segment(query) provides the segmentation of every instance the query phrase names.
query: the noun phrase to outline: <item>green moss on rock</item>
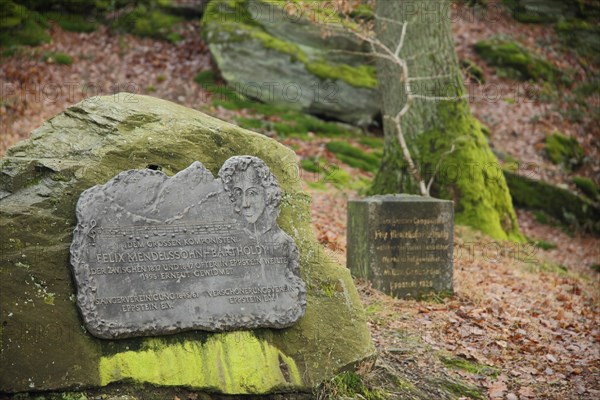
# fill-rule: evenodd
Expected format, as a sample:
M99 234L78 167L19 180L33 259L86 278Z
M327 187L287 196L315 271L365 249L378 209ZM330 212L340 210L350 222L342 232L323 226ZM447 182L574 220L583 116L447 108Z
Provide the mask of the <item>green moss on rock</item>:
M503 170L513 201L515 205L538 211L536 219L548 223L554 218L565 224L600 234L600 208L587 199L579 196L566 190L541 181L534 180L507 170Z
M336 141L326 143L326 148L335 155L341 161L353 167L361 169L370 172L375 172L379 167L380 161L380 157L370 154L358 148L353 146L346 142Z
M175 25L183 21L180 17L168 14L159 9L147 6L143 4L139 4L134 10L121 16L114 21L113 26L117 29L134 34L139 36L167 40L174 42L178 41L181 37L174 31Z
M280 351L265 339L256 337L252 332L235 332L211 335L205 342L191 341L172 342L158 338L146 339L141 350L123 351L100 360L100 379L103 386L115 381L130 380L140 383L149 383L160 386L180 386L200 388L213 388L224 393L265 393L289 390L302 385L300 373L294 360Z
M588 178L580 176L575 176L572 180L576 187L580 190L587 196L591 199L594 200L598 199L599 191L597 186L594 181Z
M470 361L460 357L455 357L449 354L445 354L440 356L442 363L448 367L465 371L475 375L485 375L493 377L497 376L501 372L496 368L486 365L472 361Z
M333 15L319 16L323 9L318 2L307 2L300 8L304 11L296 18L289 18L286 13L286 3L257 0L216 0L209 3L203 18L203 34L224 79L233 87L244 94L247 87L252 87L250 95L264 102L282 105L288 108L308 111L315 114L330 116L343 121L352 122L370 121L377 114L377 77L369 53L360 42L343 34L342 19L337 23ZM335 33L325 39L319 34L324 28L306 16L315 14L319 18L334 19L328 26Z
M74 62L73 61L72 57L67 54L58 52L49 52L44 54L42 58L45 62L50 63L54 63L62 65L70 65Z
M562 164L568 169L572 169L581 165L584 155L584 151L575 138L569 137L558 132L555 132L545 138L545 148L548 158L555 164Z
M324 59L312 59L299 45L275 36L266 31L248 11L248 0L236 0L228 2L218 0L210 3L206 12L205 25L218 24L230 34L225 40L229 42L251 38L258 40L266 48L289 55L293 61L297 61L305 65L306 69L319 78L326 79L342 80L355 87L375 88L377 84L376 71L374 67L365 65L355 66L328 62ZM269 6L279 6L276 2L271 2ZM286 11L281 9L273 12L281 13ZM316 25L313 29L321 29ZM281 5L286 6L282 1Z
M543 80L553 82L557 81L560 75L559 70L546 60L540 56L532 53L521 45L514 41L500 38L493 38L477 42L474 47L478 54L489 64L498 68L497 72L512 78L524 80Z

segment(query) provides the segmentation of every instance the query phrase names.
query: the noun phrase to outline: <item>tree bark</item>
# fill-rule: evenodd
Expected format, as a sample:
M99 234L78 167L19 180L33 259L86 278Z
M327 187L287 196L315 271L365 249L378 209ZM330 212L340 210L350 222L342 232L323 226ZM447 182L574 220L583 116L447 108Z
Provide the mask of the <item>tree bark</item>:
M401 0L378 0L376 8L377 20L376 30L378 39L391 49L396 49L401 36L403 23L408 25L399 57L407 61L412 93L415 97L408 111L400 121L405 140L420 173L426 183L434 176L431 196L454 200L457 223L468 225L478 229L497 239L522 240L509 192L502 171L481 130L480 123L471 115L451 32L451 2L444 0L405 1ZM370 191L374 194L393 193L418 193L418 183L409 171L401 150L392 118L397 115L406 102L407 96L399 65L379 57L377 64L378 74L383 100L385 143L383 160Z

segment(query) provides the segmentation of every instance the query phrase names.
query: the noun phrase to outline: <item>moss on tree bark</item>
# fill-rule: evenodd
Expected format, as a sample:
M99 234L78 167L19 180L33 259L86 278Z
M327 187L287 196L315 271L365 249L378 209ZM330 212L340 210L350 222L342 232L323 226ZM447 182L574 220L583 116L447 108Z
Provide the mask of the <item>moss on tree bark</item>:
M432 196L455 201L456 222L474 227L496 239L522 241L523 237L520 232L505 179L495 157L489 148L478 121L471 115L454 46L451 30L451 2L442 0L428 0L417 3L402 1L377 1L377 16L386 16L377 20L377 37L391 49L395 50L402 35L402 24L406 24L406 33L400 53L401 58L407 60L412 92L416 96L408 112L400 121L405 139L416 164L426 182L435 175L431 191ZM384 117L385 143L383 159L371 189L372 194L395 193L417 193L418 184L409 172L402 154L393 122ZM377 67L382 89L384 115L392 117L398 113L408 99L404 84L400 79L400 67L389 61L379 58Z

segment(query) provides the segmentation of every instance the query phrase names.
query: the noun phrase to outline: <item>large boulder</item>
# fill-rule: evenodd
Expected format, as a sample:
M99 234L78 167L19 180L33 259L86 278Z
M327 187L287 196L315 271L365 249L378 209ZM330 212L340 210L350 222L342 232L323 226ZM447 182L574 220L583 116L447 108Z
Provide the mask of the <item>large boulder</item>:
M578 18L597 17L600 10L597 3L593 1L589 2L570 0L504 0L504 3L513 11L513 15L518 21L525 22L544 23L557 21L567 19Z
M359 41L343 27L344 22L330 9L333 3L323 2L306 2L307 8L302 8L301 3L261 0L213 0L208 5L203 18L204 35L214 59L224 79L237 91L261 101L357 124L369 123L380 110L380 105L375 68L366 44Z
M11 148L0 162L0 386L0 393L74 388L103 387L114 382L129 382L162 386L182 386L196 390L230 394L253 394L307 390L341 370L349 368L373 356L374 350L366 324L366 318L349 272L326 256L314 236L310 221L310 198L301 190L295 153L273 140L176 104L150 97L127 94L90 98L65 110L32 133L32 137ZM80 194L92 186L105 183L120 172L131 169L160 168L168 175L172 175L198 160L215 175L229 156L248 154L263 159L280 182L283 196L278 225L294 239L299 249L301 275L307 287L307 308L304 316L292 327L283 329L261 329L223 333L195 331L173 335L114 340L97 339L86 331L76 306L76 293L69 263L69 249L75 224L75 206Z

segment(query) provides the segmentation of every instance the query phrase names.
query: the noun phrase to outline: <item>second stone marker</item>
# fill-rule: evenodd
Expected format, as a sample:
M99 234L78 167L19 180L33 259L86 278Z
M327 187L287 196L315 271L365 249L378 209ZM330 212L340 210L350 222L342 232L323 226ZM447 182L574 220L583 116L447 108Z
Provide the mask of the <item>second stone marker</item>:
M453 292L453 201L435 199L428 197L402 194L394 195L373 196L363 199L350 201L348 205L347 263L353 275L364 278L371 282L373 287L395 297L404 298L417 298L428 293Z

